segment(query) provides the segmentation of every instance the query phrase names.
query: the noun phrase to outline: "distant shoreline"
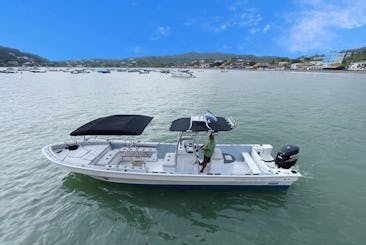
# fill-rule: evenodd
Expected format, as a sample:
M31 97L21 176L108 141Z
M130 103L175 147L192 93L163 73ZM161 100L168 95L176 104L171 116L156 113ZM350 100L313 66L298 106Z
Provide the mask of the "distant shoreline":
M208 68L186 67L159 68L153 67L130 67L126 68L116 67L60 67L44 66L42 67L0 67L0 73L14 73L31 72L35 73L56 72L71 72L76 70L93 71L106 70L120 72L119 69L123 69L124 71L128 71L133 70L137 71L141 70L160 71L166 70L173 71L181 70L204 71L209 71L228 72L232 71L255 72L283 72L306 73L327 73L332 74L343 73L362 74L366 74L366 70L354 71L356 70L335 70L331 69L319 70L312 70L278 69L247 69L233 68L229 69L215 68Z
M271 72L294 72L303 73L301 72L308 73L362 73L362 74L366 73L366 70L362 71L344 70L331 70L333 69L325 70L293 70L289 69L279 70L266 70L248 69L226 69L208 68L191 68L189 69L196 70L204 70L223 71L251 71L266 72L264 71Z

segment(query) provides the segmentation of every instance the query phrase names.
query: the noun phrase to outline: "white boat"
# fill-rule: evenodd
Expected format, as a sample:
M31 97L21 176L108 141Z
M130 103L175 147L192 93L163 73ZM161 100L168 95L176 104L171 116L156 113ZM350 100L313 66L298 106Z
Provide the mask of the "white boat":
M0 73L5 73L10 74L19 73L17 72L19 71L14 68L8 68L6 69L0 69Z
M143 70L139 70L139 74L149 74L150 72L150 70L142 69Z
M37 68L29 70L29 72L36 73L44 73L48 72L44 69L40 69Z
M229 118L213 117L204 115L178 119L171 122L170 131L179 132L178 140L175 144L150 142L140 142L135 140L121 141L117 140L87 139L87 135L140 135L153 118L151 117L139 115L115 115L94 120L82 126L69 135L74 136L84 136L83 140L54 144L45 146L42 150L46 158L72 172L83 174L105 181L138 185L148 185L178 187L243 188L286 189L302 176L293 166L296 162L296 156L299 151L298 147L293 145L287 145L283 147L274 159L272 155L272 146L268 144L217 144L213 155L204 172L200 174L200 161L203 155L197 142L197 135L232 130L236 125L235 121Z
M195 76L188 70L184 70L180 71L174 71L170 72L172 77L185 78L195 78Z
M71 74L79 74L86 73L90 73L90 71L86 69L81 68L77 68L70 71Z

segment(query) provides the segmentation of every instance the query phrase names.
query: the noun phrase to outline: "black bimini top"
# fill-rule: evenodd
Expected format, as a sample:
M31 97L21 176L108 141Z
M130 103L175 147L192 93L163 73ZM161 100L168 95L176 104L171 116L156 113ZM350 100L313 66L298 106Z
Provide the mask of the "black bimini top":
M221 117L217 117L217 122L208 122L206 125L206 122L200 121L193 121L191 126L191 118L183 118L177 119L172 122L169 130L172 131L192 131L196 132L203 131L216 131L214 132L223 131L229 131L233 129L233 127L225 118ZM207 126L208 124L209 128Z
M149 116L137 115L113 115L110 116L99 118L85 124L69 134L72 136L99 135L141 135L145 128L150 122L154 118Z

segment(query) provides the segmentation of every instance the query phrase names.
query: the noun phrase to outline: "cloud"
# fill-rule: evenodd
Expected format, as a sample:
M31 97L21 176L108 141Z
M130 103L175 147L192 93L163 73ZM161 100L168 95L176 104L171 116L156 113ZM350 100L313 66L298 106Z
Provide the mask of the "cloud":
M169 35L171 29L170 26L159 26L155 31L152 37L151 36L151 40L158 40Z
M259 24L261 22L262 18L261 14L258 13L256 9L252 8L250 8L241 11L234 15L234 19L233 23L234 25L238 25L240 27L244 27L255 26Z
M240 8L235 5L237 7L230 6L229 9L230 13L228 18L224 18L220 16L216 16L211 19L208 23L204 23L203 26L206 31L219 32L227 30L231 28L248 29L248 28L252 29L257 27L263 19L262 17L255 8L248 8L240 7ZM238 5L241 6L243 5Z
M248 1L246 0L241 0L233 1L231 0L230 3L229 7L228 5L229 10L234 12L245 8L247 7Z
M231 45L224 44L222 47L223 50L229 50L233 48Z
M196 20L192 18L190 18L186 20L183 24L184 26L189 27L190 27L196 23Z
M284 33L285 38L282 38L282 43L286 43L287 48L291 52L307 52L318 49L329 49L330 45L337 39L337 32L343 29L352 29L366 25L366 2L363 0L354 0L352 1L339 1L335 4L329 4L322 1L317 1L310 3L304 1L303 4L304 8L297 14L291 13L292 17L295 16L293 22Z
M217 32L225 30L229 27L228 26L227 24L221 24L221 25L216 28L215 27L215 32Z
M258 33L260 30L259 28L250 28L249 31L249 33L253 35Z
M136 46L132 48L132 52L136 54L140 53L142 51L142 47L138 46Z
M167 36L169 34L170 28L169 26L160 26L159 28L158 26L157 33L161 36Z
M268 23L263 29L264 34L265 33L268 32L271 28L271 27Z
M139 2L135 1L131 1L133 2L130 2L130 5L133 7L138 7L140 5Z

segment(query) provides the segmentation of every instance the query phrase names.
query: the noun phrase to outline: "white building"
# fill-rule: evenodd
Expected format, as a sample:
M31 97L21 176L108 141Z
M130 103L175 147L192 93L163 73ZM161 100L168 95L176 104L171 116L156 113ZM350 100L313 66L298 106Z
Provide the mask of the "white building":
M348 70L357 71L366 71L366 61L362 61L360 62L356 62L352 63L349 65Z
M290 69L292 70L296 70L297 68L298 63L293 63L292 65L291 63Z
M345 53L330 52L330 53L324 55L323 60L323 67L330 67L335 64L340 64L342 63L345 56Z

